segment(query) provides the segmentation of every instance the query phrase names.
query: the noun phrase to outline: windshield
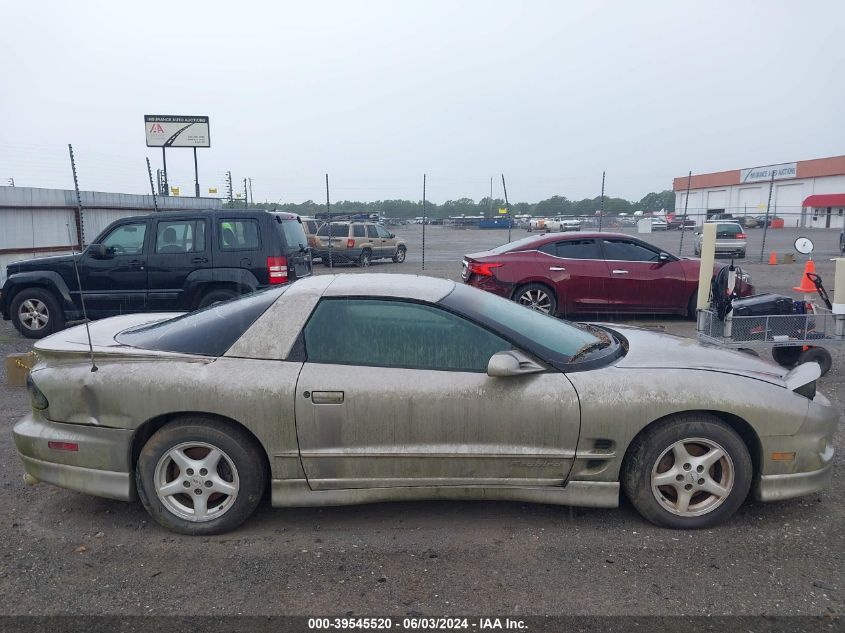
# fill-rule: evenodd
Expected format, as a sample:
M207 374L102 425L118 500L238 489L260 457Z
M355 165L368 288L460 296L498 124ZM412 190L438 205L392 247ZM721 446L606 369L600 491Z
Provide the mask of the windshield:
M531 236L507 243L501 246L495 248L489 249L489 252L500 254L514 250L525 250L534 248L543 240L543 236L539 235L537 236Z
M214 304L206 308L178 316L165 321L133 328L123 331L115 337L119 343L133 347L151 350L174 352L218 357L223 355L257 319L288 287L270 288L256 292L225 302Z
M583 358L590 352L606 348L614 342L604 333L535 311L503 298L465 285L456 285L453 291L439 303L451 308L506 335L516 342L526 346L545 360L554 363L567 363L577 358Z
M286 245L290 248L301 247L307 246L307 238L302 225L298 220L282 220L280 224Z

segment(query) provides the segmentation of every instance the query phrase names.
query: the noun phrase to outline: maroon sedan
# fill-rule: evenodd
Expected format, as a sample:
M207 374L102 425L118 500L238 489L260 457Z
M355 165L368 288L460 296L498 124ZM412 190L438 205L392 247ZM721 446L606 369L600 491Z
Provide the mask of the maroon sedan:
M537 310L555 315L610 313L650 313L694 315L700 263L698 259L677 257L627 234L582 232L577 234L532 236L483 252L468 255L464 258L462 276L465 282L473 286L516 301ZM739 282L739 294L744 296L754 293L748 277L744 276ZM716 264L714 273L725 265Z

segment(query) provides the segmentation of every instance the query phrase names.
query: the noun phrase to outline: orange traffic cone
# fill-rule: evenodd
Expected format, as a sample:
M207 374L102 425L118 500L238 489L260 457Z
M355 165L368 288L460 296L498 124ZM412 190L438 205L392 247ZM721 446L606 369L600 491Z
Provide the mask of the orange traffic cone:
M777 259L776 252L772 251L770 255L769 262L769 266L773 266L777 264Z
M794 291L808 294L816 293L816 287L807 276L807 273L815 273L815 266L813 260L809 259L805 265L804 271L802 275L800 285L792 288Z

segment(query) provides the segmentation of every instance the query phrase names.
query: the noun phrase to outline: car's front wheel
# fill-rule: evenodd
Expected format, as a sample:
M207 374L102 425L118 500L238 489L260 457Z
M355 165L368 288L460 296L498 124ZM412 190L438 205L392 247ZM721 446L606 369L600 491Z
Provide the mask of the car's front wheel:
M267 479L266 460L260 447L248 433L235 425L220 420L191 416L169 423L152 435L141 451L136 468L136 482L140 498L147 511L161 525L176 532L192 535L218 534L235 529L254 512L263 495Z
M406 255L406 247L399 246L395 254L392 259L396 263L401 263L405 261Z
M557 310L557 302L554 293L547 287L541 284L533 283L519 288L514 295L514 300L521 305L546 314L555 315Z
M372 252L366 249L361 252L358 258L358 263L360 267L369 267L371 263L372 259Z
M33 339L40 339L62 329L65 323L64 315L55 297L50 291L40 288L26 288L15 295L10 307L12 321L14 326L23 336Z
M707 528L722 522L733 514L744 501L750 488L753 468L749 452L743 441L731 427L714 416L702 413L684 415L664 420L639 435L630 446L623 465L622 484L628 498L643 517L662 527L685 529Z

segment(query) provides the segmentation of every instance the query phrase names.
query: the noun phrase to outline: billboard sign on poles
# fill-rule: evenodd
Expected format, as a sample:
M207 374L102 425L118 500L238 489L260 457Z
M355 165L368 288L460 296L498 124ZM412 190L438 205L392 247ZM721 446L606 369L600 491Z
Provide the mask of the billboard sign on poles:
M181 147L206 148L210 147L209 117L205 116L144 115L147 147Z

